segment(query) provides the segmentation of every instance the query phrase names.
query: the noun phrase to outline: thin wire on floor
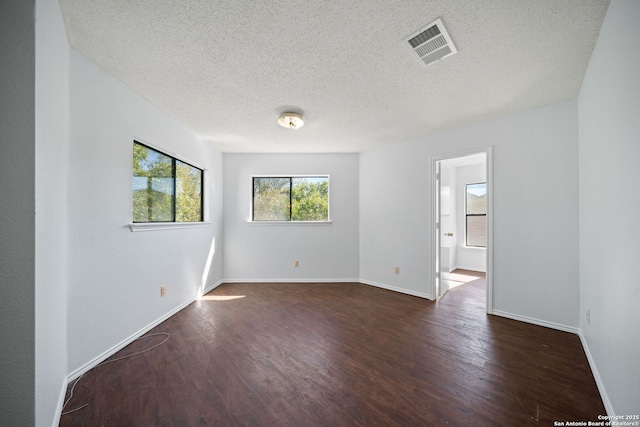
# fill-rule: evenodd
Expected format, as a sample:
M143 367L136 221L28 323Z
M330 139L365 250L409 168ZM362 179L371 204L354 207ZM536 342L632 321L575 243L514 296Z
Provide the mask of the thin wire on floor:
M123 356L117 358L104 361L93 367L96 368L106 364L111 363L148 352L162 345L168 341L171 336L170 333L160 332L146 335L138 338L134 340L134 342L145 338L149 338L155 336L161 336L161 335L166 337L163 341L155 345L144 350L127 355ZM66 415L72 413L89 406L89 404L85 404L77 408L66 411L63 410L72 398L74 393L74 389L80 380L85 374L81 374L75 381L72 386L70 391L70 395L63 405L62 410L61 416Z

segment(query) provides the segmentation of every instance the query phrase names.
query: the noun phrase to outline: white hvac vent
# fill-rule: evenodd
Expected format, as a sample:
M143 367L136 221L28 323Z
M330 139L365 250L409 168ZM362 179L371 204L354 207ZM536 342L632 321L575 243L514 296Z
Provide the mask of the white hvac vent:
M426 67L458 52L454 45L441 20L437 20L412 34L403 41L403 44L409 48L424 67Z

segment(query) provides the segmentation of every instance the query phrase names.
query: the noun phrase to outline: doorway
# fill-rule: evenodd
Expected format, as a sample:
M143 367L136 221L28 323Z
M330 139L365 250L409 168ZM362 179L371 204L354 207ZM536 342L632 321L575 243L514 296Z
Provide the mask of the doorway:
M460 284L453 271L473 271L486 273L486 313L492 313L492 156L491 146L483 149L454 153L430 158L431 199L432 203L430 227L430 247L431 287L430 291L433 301L443 297L449 289Z

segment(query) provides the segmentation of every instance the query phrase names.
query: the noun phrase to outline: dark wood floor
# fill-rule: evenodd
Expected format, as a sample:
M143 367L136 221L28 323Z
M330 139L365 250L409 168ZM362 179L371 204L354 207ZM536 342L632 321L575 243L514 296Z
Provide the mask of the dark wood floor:
M170 332L171 338L163 345L140 355L95 368L81 379L65 411L89 404L84 408L61 417L61 426L439 426L480 426L553 425L554 421L594 420L605 411L578 336L485 314L483 278L449 290L440 301L434 302L360 284L346 283L318 284L224 284L150 332ZM162 341L161 335L135 342L113 357L136 352Z

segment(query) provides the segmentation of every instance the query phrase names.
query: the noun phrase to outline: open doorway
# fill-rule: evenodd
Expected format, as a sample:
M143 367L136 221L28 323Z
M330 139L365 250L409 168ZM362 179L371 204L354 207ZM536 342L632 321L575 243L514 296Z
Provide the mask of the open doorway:
M451 154L431 158L432 202L431 225L431 258L430 262L432 274L431 296L436 300L446 295L448 290L466 283L465 278L475 278L486 275L486 307L489 314L492 310L492 281L491 244L492 240L491 191L491 148Z

